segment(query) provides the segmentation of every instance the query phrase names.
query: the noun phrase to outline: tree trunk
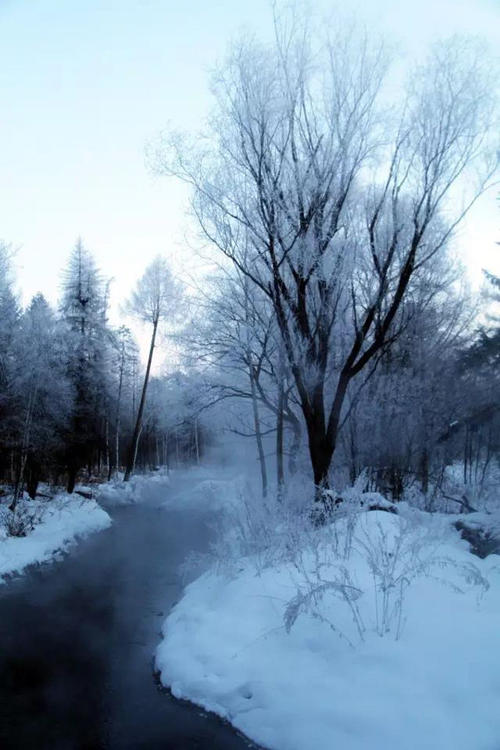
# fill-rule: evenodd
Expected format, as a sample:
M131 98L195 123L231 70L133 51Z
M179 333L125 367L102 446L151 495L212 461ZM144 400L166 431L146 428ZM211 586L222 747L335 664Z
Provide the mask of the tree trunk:
M200 462L199 435L198 428L198 420L199 419L195 418L194 425L195 448L196 454L196 461L198 465Z
M31 455L28 459L26 485L27 491L31 499L35 499L40 478L40 466L38 462Z
M158 324L158 318L153 322L153 329L148 359L138 412L131 444L129 450L126 468L124 477L124 481L128 481L134 468L136 459L139 439L142 424L142 420L145 403L147 389L150 373L156 336Z
M428 490L429 486L429 457L428 452L426 448L424 448L421 457L420 467L421 479L421 490L424 495L427 495Z
M72 495L76 482L77 469L76 466L70 466L68 469L68 474L67 493Z
M141 424L135 445L133 456L132 463L131 473L135 472L136 465L138 452L138 449L142 434L143 430L143 427L141 422ZM143 465L144 467L144 463L143 461Z
M24 485L24 476L26 464L28 457L28 450L30 438L34 405L37 397L38 388L35 386L30 392L24 426L22 443L19 470L16 482L13 501L10 508L13 512L18 500L22 496Z
M169 454L168 445L169 437L168 433L166 434L165 434L163 438L164 442L164 465L166 465L167 471L167 476L170 472L169 459Z
M288 468L290 475L294 475L297 470L297 457L299 453L302 437L301 423L294 415L293 418L289 415L287 420L291 426L293 437L290 447L288 464Z
M329 471L337 441L341 414L349 383L351 378L347 372L341 371L327 425L325 425L325 410L323 398L323 387L317 386L318 397L312 399L312 406L306 410L305 417L309 441L309 448L316 492L315 500L323 502L325 498L323 490L329 488Z
M159 468L161 464L160 457L160 451L158 434L156 431L155 436L155 442L156 462L156 468Z
M111 470L111 457L109 435L109 421L106 417L105 422L105 449L106 471L108 478Z
M262 491L263 497L267 497L267 471L261 431L255 381L251 361L249 367L249 377L250 381L255 433L261 474Z
M116 409L115 422L115 444L114 448L115 458L115 464L114 468L115 472L118 471L120 464L120 424L121 402L123 382L124 364L124 348L122 344L121 358L120 363L119 380ZM110 463L109 480L112 474L111 462Z
M312 434L308 425L309 445L310 457L313 470L314 483L317 489L316 497L317 501L322 499L322 490L329 488L329 471L333 453L333 447L329 442L326 436L322 435Z
M284 435L284 413L285 397L284 380L285 374L283 345L281 345L279 351L278 376L278 397L276 421L276 459L277 481L277 489L278 499L281 499L284 482L283 443Z
M324 419L324 413L322 408L311 408L305 415L306 426L308 437L308 445L315 486L316 486L316 500L322 500L322 490L329 488L329 470L334 450L335 444L334 440L325 428ZM336 432L332 434L336 437Z
M282 403L279 402L276 425L276 463L277 477L278 497L281 496L284 483L284 472L283 449L283 437L284 431L283 412Z

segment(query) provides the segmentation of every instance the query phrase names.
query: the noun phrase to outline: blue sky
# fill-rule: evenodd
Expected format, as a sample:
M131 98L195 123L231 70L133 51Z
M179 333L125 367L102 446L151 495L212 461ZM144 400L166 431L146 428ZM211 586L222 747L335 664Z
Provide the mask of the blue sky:
M19 284L26 299L40 289L53 301L57 298L60 271L78 234L94 253L105 275L114 279L112 300L116 303L125 296L151 257L162 251L180 268L191 260L184 242L186 193L177 183L151 177L144 166L144 144L168 123L193 130L201 127L210 105L208 71L241 27L267 34L270 26L269 1L238 2L234 0L56 0L0 0L0 237L18 247L16 259ZM357 2L358 13L370 26L387 31L399 42L400 55L406 58L421 54L429 40L458 30L481 34L500 49L500 3L496 0L423 0L419 3L391 0ZM483 200L459 236L463 255L476 279L483 264L500 272L500 257L494 242L500 238L498 211L494 194ZM335 6L319 0L309 4L330 12Z

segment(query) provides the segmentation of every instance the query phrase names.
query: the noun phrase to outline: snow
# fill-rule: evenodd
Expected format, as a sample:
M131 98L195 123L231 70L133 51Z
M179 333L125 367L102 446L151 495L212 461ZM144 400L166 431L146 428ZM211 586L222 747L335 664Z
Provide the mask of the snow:
M6 536L5 527L1 522L10 512L3 506L0 521L0 583L5 582L5 576L21 572L29 565L49 561L55 558L63 551L67 551L76 540L107 527L112 523L109 516L93 499L85 499L77 495L60 494L48 502L33 500L28 501L22 500L19 512L31 512L37 517L37 523L31 532L22 537Z
M183 471L176 471L173 476L173 490L166 499L162 506L166 509L178 507L183 509L202 510L209 510L213 512L224 511L237 507L246 490L247 481L244 474L208 465L207 466L193 467ZM176 482L183 488L180 492L175 489Z
M238 506L239 501L247 490L247 481L244 474L233 470L207 464L184 469L160 470L143 474L132 475L129 481L125 483L121 474L109 481L91 489L98 501L107 507L113 507L140 503L150 497L152 489L168 490L160 507L166 510L177 508L195 510L209 510L215 512L229 509Z
M466 526L471 529L479 530L498 538L500 542L500 511L497 510L495 513L477 512L466 514L459 514L455 517Z
M102 503L107 506L113 507L141 503L153 486L158 485L163 485L166 487L170 485L170 477L166 470L132 475L128 482L124 482L122 473L118 475L110 481L99 485L95 491L97 499Z
M233 577L213 568L190 585L163 625L163 639L155 656L163 685L169 686L176 697L187 699L219 714L252 739L266 747L282 750L367 750L423 750L496 750L500 736L500 573L497 556L481 560L471 555L467 545L451 527L449 519L406 511L406 518L380 511L359 514L353 531L352 548L347 561L354 585L364 592L356 601L365 629L360 639L351 612L341 597L330 594L309 608L296 612L290 606L308 575L312 581L319 560L322 580L334 579L336 562L319 536L315 552L305 548L293 560L272 565L257 575L253 559L244 559ZM382 605L380 568L403 538L391 576L409 579L402 607L403 630L398 640L394 616L388 618L390 632L380 637L374 603ZM388 588L392 605L397 605L397 586ZM284 613L293 614L290 632L285 626ZM349 533L349 524L340 522L341 536ZM487 577L490 587L473 586L471 582L484 584ZM373 588L373 575L377 576L378 589Z

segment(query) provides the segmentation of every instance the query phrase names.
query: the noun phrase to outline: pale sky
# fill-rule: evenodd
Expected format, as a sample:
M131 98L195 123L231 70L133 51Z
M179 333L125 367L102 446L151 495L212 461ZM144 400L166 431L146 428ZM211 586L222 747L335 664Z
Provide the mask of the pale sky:
M183 0L0 0L0 238L18 248L17 259L18 284L26 301L39 290L54 302L57 298L61 270L78 235L93 253L104 275L114 278L112 301L115 307L127 294L151 258L159 252L173 258L177 268L191 263L185 243L187 193L174 181L150 177L144 165L144 144L168 123L181 128L199 130L210 106L208 69L223 55L229 40L244 27L259 33L270 28L271 17L269 0ZM430 40L459 31L484 35L494 49L500 49L500 0L360 0L347 5L372 27L389 32L406 58L421 54ZM483 199L460 234L460 249L476 281L483 265L500 273L500 249L495 244L500 238L499 212L494 193ZM324 0L308 3L329 12L335 7Z

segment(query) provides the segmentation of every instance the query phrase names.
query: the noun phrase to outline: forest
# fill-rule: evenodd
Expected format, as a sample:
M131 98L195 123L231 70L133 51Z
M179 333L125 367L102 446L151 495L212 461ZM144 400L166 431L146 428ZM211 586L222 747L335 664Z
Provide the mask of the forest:
M13 490L15 500L26 492L35 499L40 482L65 488L72 493L77 477L90 481L106 481L126 466L136 424L143 386L144 370L139 357L139 348L130 329L125 326L114 328L108 322L108 283L102 277L90 252L79 239L69 255L67 268L62 272L61 299L57 310L53 310L42 294L37 294L23 310L16 294L10 263L9 246L0 247L1 273L1 453L1 474L3 482ZM178 371L150 379L146 414L140 426L140 438L133 464L144 470L167 464L171 453L175 461L197 458L196 410L193 400L193 386ZM150 292L158 291L163 316L178 299L178 288L161 258L149 268L162 276L157 287L150 283ZM152 329L157 322L145 290L135 314L151 318Z
M375 360L347 395L338 429L333 472L336 486L352 483L364 472L367 486L397 501L413 491L420 493L428 511L443 500L467 511L496 489L496 470L500 447L499 396L500 322L490 310L500 299L500 279L487 271L481 300L464 291L455 265L445 256L402 304L400 330L377 352ZM85 481L106 481L125 468L145 378L135 337L125 325L113 329L107 318L107 287L89 251L78 240L64 272L59 309L53 310L40 292L22 310L15 291L6 244L1 249L2 272L1 305L1 478L18 498L25 491L34 499L40 482L64 486L72 493L77 477ZM172 335L189 351L178 370L150 378L135 464L138 471L200 460L221 433L232 432L255 443L263 491L283 492L297 470L308 472L308 428L296 384L270 301L251 290L241 270L231 274L226 268L209 280L210 294L192 304L198 308L187 330ZM329 364L324 376L323 399L330 402L342 362ZM161 263L166 285L173 284L167 267ZM462 466L459 475L447 471L456 463ZM179 291L167 290L181 306ZM173 311L162 310L172 324Z

